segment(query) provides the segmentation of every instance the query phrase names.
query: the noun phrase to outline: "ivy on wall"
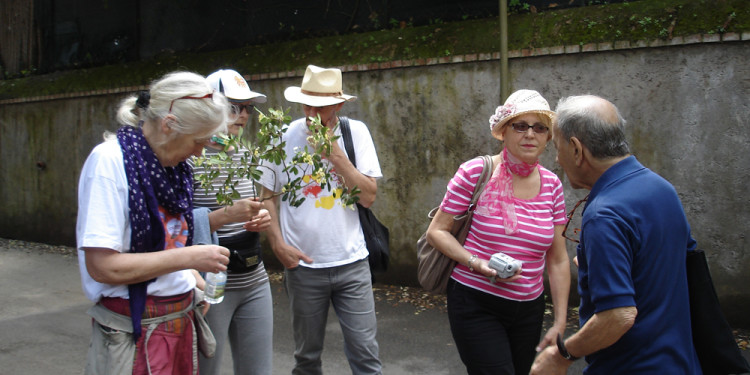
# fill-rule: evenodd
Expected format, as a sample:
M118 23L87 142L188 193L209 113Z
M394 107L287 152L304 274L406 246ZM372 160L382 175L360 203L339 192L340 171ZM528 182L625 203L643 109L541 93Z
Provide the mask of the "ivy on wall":
M146 85L153 79L173 70L184 69L206 74L221 66L230 66L246 75L300 70L311 63L323 66L340 66L352 64L367 64L496 52L500 50L499 21L496 17L452 22L446 22L436 19L423 26L415 26L396 20L383 30L307 39L290 40L286 42L251 46L206 53L165 53L148 60L42 75L32 75L18 79L0 80L0 100L5 99ZM750 2L743 0L728 0L720 1L648 0L563 9L530 10L509 16L509 49L538 48L618 41L663 40L668 41L675 37L702 34L742 33L750 30ZM519 7L529 3L520 0Z

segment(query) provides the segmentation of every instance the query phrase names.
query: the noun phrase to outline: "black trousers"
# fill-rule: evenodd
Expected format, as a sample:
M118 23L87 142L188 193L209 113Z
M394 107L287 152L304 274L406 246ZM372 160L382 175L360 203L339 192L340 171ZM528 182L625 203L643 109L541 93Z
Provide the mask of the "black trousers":
M449 320L452 334L461 358L467 369L468 374L487 374L497 375L528 374L536 354L535 349L540 340L545 306L543 294L533 301L513 301L467 287L451 279L448 285L447 299Z

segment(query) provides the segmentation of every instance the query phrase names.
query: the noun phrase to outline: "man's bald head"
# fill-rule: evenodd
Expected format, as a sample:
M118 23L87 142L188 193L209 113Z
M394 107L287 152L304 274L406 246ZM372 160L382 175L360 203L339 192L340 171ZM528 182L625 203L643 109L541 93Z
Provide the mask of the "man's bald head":
M565 140L575 136L591 152L592 156L598 159L605 159L629 155L630 151L624 133L625 121L614 104L603 98L593 95L581 95L562 98L557 105L554 126L557 134Z

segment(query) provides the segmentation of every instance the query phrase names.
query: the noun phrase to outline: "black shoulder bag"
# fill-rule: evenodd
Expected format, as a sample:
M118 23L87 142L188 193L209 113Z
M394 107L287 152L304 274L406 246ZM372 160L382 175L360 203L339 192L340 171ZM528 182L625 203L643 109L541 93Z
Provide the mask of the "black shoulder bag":
M380 222L371 210L357 203L358 212L361 225L369 254L368 260L372 272L382 272L386 271L389 263L389 229ZM349 126L349 121L347 117L341 116L339 118L346 151L351 162L356 168L356 156L354 152L351 132Z
M705 254L703 250L688 251L686 260L693 341L704 375L742 374L750 373L750 367L736 344L732 331L720 307L718 297L715 290Z

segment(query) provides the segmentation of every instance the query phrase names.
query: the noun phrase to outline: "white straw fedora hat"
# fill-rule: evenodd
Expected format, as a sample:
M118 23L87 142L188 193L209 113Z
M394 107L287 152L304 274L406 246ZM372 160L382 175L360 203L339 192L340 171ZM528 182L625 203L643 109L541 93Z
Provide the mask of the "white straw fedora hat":
M344 94L342 88L342 74L340 69L332 68L323 68L311 65L306 68L301 87L292 86L287 88L284 93L285 99L291 102L304 104L315 107L321 107L356 100L356 96Z
M213 89L222 93L231 101L242 102L250 100L256 103L265 103L267 99L266 95L252 91L247 82L238 72L228 69L223 69L215 72L206 77L209 84Z
M535 90L522 89L515 92L507 98L504 105L497 107L496 111L489 119L489 123L491 131L494 137L499 139L503 128L509 120L524 114L530 113L534 113L545 116L549 119L550 124L555 114L552 110L551 112L548 102Z

